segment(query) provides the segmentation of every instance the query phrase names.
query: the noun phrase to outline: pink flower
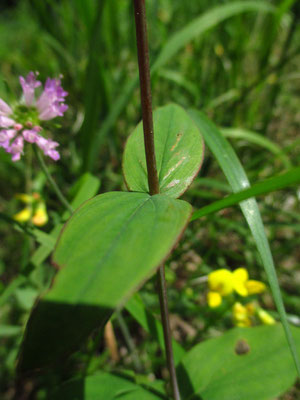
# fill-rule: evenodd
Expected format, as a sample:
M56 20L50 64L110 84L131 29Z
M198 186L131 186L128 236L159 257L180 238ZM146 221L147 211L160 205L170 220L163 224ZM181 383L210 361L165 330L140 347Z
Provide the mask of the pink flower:
M64 103L65 97L69 94L61 87L61 78L53 79L47 78L44 89L37 100L35 98L35 90L41 86L41 82L37 80L37 74L30 72L25 79L21 75L19 79L23 92L23 105L17 105L13 111L7 103L0 99L0 147L4 148L6 152L12 154L12 161L18 161L23 153L24 145L24 141L28 143L35 144L43 151L45 155L56 161L61 157L56 149L59 144L51 139L48 139L39 133L43 130L43 121L47 121L59 116L61 117L69 107ZM26 107L24 108L24 101Z

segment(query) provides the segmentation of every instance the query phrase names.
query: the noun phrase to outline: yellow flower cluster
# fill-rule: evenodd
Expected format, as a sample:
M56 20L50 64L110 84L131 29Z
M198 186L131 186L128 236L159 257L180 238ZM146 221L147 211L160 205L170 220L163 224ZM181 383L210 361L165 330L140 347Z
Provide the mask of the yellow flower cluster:
M266 311L252 303L247 303L249 304L243 305L237 301L233 306L233 319L235 326L242 327L248 327L253 325L253 317L256 315L263 324L268 325L272 325L276 322L274 318Z
M208 302L208 305L212 308L218 307L222 302L222 297L232 294L234 292L238 293L241 296L245 297L249 295L261 293L265 291L266 287L264 283L259 281L249 279L248 271L244 268L239 268L232 272L226 269L220 269L213 272L208 275L208 280L209 290L207 298Z
M32 195L24 194L17 194L15 197L23 203L26 204L25 208L13 216L16 221L22 223L30 221L37 226L41 226L45 225L48 221L48 217L45 203L41 197L38 193L33 193Z

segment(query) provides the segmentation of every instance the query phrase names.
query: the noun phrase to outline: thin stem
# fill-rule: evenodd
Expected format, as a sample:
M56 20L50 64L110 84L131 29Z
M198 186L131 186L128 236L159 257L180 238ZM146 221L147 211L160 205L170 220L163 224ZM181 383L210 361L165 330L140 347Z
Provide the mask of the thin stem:
M135 368L137 372L142 372L143 368L140 360L138 354L137 349L131 335L126 323L120 311L116 311L116 317L121 330L127 346L132 356L133 363Z
M147 166L149 190L151 195L159 193L159 184L156 163L154 143L154 134L152 112L152 102L150 76L149 53L147 35L146 15L145 6L145 0L134 0L135 17L138 60L139 68L140 86L142 110L145 149Z
M175 400L180 400L180 394L178 386L174 360L171 338L171 332L169 320L168 302L167 298L167 294L164 264L159 269L157 274L157 278L160 304L160 308L163 326L164 338L167 361L171 382L173 395Z
M154 140L154 133L152 111L152 103L150 77L149 54L147 34L146 14L145 5L145 0L133 0L135 17L138 58L140 83L141 100L144 132L144 139L147 167L149 191L151 195L159 194L159 183L156 164ZM160 308L163 327L167 361L170 376L173 395L174 400L180 400L180 395L178 387L173 354L170 328L166 286L164 266L160 266L157 273L158 289L160 301Z
M40 151L38 149L34 148L34 150L41 168L45 174L50 184L60 201L70 213L71 214L72 214L74 210L62 193L59 188L55 181L51 175L46 164L45 163Z

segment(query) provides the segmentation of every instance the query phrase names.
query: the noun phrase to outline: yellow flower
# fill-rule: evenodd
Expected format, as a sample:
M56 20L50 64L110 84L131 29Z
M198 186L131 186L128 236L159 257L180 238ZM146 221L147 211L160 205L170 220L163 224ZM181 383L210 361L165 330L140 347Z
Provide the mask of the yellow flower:
M31 217L32 213L32 209L29 207L25 207L25 208L13 216L13 219L21 223L29 221Z
M266 311L261 308L258 308L257 310L257 314L262 323L268 325L272 325L276 323L276 320Z
M45 225L48 221L48 217L45 204L41 197L38 193L33 193L32 195L24 194L16 194L15 197L22 202L27 204L25 208L12 217L17 221L23 223L30 221L37 226L41 226Z
M213 308L219 306L222 301L222 297L229 295L233 292L237 293L241 296L245 297L249 295L256 294L263 292L266 288L265 284L259 281L253 280L249 280L248 271L244 268L238 268L232 272L226 269L220 269L209 274L208 277L209 292L208 293L207 299L209 306Z
M48 216L46 210L45 204L43 203L39 203L37 206L35 213L32 218L32 220L33 224L37 226L41 226L45 225L48 221Z

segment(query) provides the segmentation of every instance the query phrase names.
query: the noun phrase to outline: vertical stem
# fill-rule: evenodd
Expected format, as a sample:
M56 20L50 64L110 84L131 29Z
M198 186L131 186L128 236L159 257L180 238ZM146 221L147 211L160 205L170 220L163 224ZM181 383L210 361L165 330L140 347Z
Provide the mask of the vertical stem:
M154 141L154 135L152 111L152 103L150 77L149 54L147 34L146 14L145 7L145 0L133 0L134 4L138 58L140 83L141 100L144 134L144 139L147 167L149 191L151 195L159 194L159 184L156 163ZM180 396L175 369L171 338L171 333L170 329L166 286L164 266L161 265L157 273L158 289L160 301L160 308L163 327L167 361L170 376L173 395L174 400L180 400Z
M139 68L140 86L142 110L145 149L147 166L149 190L151 195L159 193L159 186L155 155L154 140L154 134L152 112L152 103L150 77L149 54L148 46L145 4L145 0L134 0L135 17L138 60Z
M58 198L68 211L72 214L74 210L62 193L59 188L55 181L51 175L46 164L45 163L43 158L39 150L35 148L34 148L36 156L42 170L47 178L47 179Z
M160 309L163 326L164 338L168 369L170 374L170 378L171 382L173 395L175 400L180 400L180 394L178 386L176 373L172 346L171 337L171 333L169 319L168 305L166 284L165 277L165 270L163 264L159 269L157 273L157 278L158 284L160 305Z

